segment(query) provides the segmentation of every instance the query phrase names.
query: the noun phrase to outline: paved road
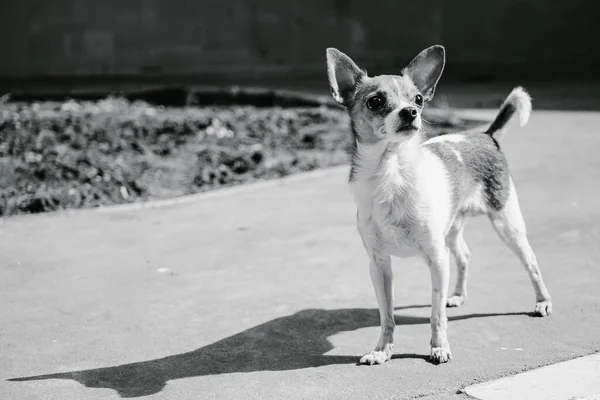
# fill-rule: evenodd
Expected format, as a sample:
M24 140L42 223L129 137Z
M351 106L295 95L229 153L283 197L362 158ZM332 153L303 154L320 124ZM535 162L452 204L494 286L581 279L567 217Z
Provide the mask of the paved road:
M505 143L532 242L554 302L554 316L544 319L529 317L535 301L526 273L483 218L471 221L465 234L472 251L469 298L462 308L449 310L449 336L455 360L436 367L428 362L430 284L428 270L419 260L395 261L397 340L394 360L379 367L356 367L358 357L373 347L378 334L378 316L365 256L354 226L355 211L345 184L346 168L327 170L312 177L208 196L194 202L156 209L66 213L18 217L3 221L0 227L0 399L112 399L141 397L175 399L385 399L435 395L437 399L449 399L464 386L600 350L600 156L600 114L591 113L534 113L526 129L513 128Z

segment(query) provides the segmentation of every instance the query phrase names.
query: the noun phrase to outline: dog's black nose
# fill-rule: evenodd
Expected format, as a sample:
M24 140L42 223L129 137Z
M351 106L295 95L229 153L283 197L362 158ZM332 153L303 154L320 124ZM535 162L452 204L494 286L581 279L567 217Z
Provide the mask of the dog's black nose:
M402 109L398 112L402 120L406 122L411 122L416 118L417 114L418 113L416 108L412 107L407 107Z

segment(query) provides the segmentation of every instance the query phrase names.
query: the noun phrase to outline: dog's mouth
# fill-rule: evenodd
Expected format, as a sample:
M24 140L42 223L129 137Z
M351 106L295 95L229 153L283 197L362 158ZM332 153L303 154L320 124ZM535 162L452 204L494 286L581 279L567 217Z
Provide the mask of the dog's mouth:
M420 129L413 123L409 124L406 124L399 127L396 131L396 133L411 133L415 131L417 131Z

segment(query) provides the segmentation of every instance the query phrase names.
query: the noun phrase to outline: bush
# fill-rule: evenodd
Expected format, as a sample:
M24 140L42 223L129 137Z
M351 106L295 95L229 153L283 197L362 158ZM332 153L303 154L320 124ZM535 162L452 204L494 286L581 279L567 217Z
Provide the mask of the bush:
M118 98L110 98L100 101L75 102L0 103L0 215L43 212L60 209L87 207L173 197L261 179L274 178L346 162L350 139L347 116L342 110L323 107L288 108L220 107L168 107L154 106L138 101L133 102Z

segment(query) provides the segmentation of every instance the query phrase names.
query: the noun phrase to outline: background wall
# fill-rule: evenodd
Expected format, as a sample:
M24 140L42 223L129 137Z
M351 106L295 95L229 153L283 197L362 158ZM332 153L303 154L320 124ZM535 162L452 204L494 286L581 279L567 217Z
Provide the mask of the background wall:
M0 80L5 83L58 80L71 82L93 79L109 82L114 80L210 83L233 83L253 80L292 79L304 77L322 77L324 73L324 49L329 46L337 46L374 72L389 71L404 64L422 48L437 42L447 46L449 61L446 78L466 79L501 78L511 75L567 79L590 76L600 67L600 3L596 0L422 0L418 1L350 0L214 0L0 0Z

